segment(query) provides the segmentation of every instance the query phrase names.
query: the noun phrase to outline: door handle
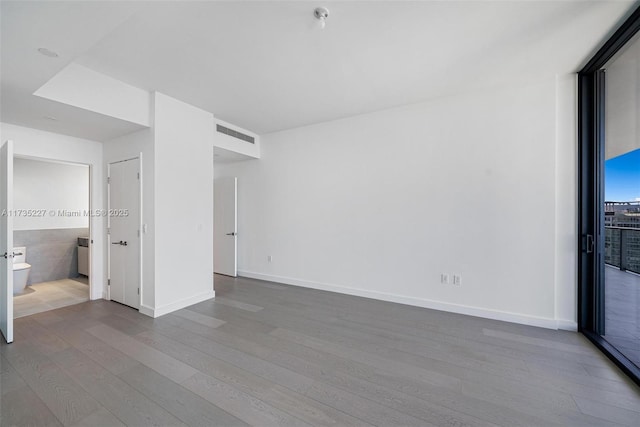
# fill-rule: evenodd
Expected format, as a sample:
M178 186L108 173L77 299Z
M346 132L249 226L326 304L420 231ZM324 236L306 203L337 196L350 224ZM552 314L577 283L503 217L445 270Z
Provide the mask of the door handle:
M231 232L233 233L226 233L226 235L231 236L235 236L238 234L235 232Z
M118 242L112 242L112 245L117 245L126 246L129 244L125 241L122 241L122 240Z
M8 254L10 253L6 252L3 254L3 258L8 259L13 257L13 254Z
M590 234L586 234L588 235L583 235L582 251L585 253L589 254L594 252L594 236Z

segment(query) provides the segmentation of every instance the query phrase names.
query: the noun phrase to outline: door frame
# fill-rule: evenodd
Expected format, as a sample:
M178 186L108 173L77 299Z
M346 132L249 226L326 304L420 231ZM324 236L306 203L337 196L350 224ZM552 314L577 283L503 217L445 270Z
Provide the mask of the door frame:
M111 192L109 179L111 175L111 165L137 159L139 163L139 171L140 177L138 181L138 205L139 209L138 226L139 251L138 276L140 293L139 291L138 312L144 306L142 305L144 289L143 282L144 273L143 268L144 241L143 236L146 232L144 228L143 219L143 181L144 177L143 170L143 154L139 152L137 156L123 158L119 160L110 161L107 165L106 172L107 189L106 193L107 211L107 218L105 230L106 254L107 261L106 265L107 287L105 299L111 301L110 289L111 269L111 250L110 219L109 215L111 199Z
M77 166L79 165L88 167L88 181L89 189L88 193L89 203L89 212L94 212L92 184L94 179L94 166L89 163L77 162L44 157L28 155L16 154L14 151L14 158L60 164L73 165ZM92 300L94 288L93 253L93 246L94 242L92 236L93 236L92 232L96 229L94 222L95 216L91 215L89 217L89 238L90 242L89 247L89 277L89 300Z
M600 335L604 332L604 273L603 269L604 247L604 136L605 82L603 68L610 59L640 31L640 8L639 6L578 74L578 135L579 181L578 192L579 206L578 225L579 229L578 256L578 329L622 370L640 385L640 369Z

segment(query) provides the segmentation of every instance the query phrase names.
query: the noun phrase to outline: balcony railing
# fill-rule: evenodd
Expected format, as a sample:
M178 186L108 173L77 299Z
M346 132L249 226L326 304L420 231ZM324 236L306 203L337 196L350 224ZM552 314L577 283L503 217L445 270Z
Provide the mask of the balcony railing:
M618 227L605 227L605 263L619 268L623 271L628 270L640 274L640 229L636 228Z

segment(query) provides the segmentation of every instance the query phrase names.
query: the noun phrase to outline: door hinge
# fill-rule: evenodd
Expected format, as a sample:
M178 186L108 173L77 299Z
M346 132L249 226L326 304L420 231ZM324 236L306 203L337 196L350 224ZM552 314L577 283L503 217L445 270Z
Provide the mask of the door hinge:
M137 232L137 236L140 237L141 233L140 235L140 231L138 228Z
M107 283L108 281L108 286L110 286L110 282L111 282L109 278L108 280Z
M110 184L110 177L107 177L107 183Z
M138 181L140 178L140 174L138 171L137 176Z
M110 229L111 228L107 228L107 234L110 235L111 234Z
M140 288L138 288L137 291L138 295L140 295Z

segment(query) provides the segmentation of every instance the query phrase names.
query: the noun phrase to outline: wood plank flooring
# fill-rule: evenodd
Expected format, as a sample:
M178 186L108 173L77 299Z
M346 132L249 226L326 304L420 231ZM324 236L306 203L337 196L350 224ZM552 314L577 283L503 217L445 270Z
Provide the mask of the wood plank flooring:
M541 329L249 279L216 276L217 298L154 320L120 304L99 300L15 319L15 343L0 345L0 425L137 426L601 426L640 426L640 390L578 333Z

